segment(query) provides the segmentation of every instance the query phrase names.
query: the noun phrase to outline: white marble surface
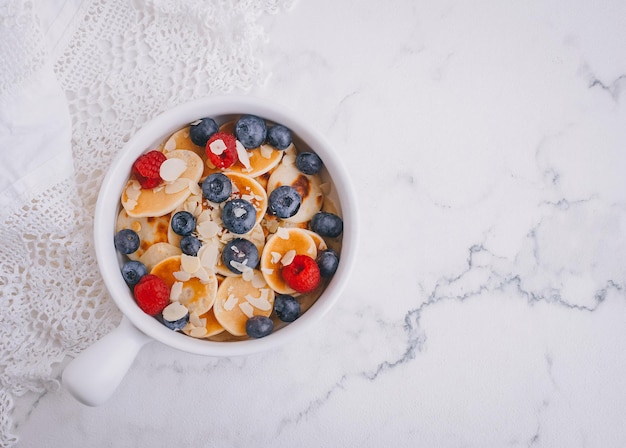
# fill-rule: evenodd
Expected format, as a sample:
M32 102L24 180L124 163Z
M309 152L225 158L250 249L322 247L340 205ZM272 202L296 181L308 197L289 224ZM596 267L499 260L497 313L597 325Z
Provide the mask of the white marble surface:
M626 447L626 226L626 3L617 0L596 2L532 1L432 2L401 0L387 2L323 0L297 3L291 11L263 19L271 34L263 60L273 73L265 85L253 91L297 109L327 135L351 171L361 214L362 237L359 261L341 302L318 328L278 350L245 358L213 359L182 353L155 342L144 348L115 395L102 407L90 408L79 404L64 390L18 399L14 423L21 447L128 446L259 446Z

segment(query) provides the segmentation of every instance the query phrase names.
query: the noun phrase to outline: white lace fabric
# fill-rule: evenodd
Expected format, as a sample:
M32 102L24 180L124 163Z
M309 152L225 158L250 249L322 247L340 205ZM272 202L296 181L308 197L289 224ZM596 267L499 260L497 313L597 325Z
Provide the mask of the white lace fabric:
M72 33L54 61L49 60L32 2L0 0L0 50L4 57L0 71L0 101L7 101L39 71L51 69L64 95L71 122L71 140L65 149L58 144L59 155L66 151L73 167L64 168L58 154L48 152L50 163L18 173L19 193L4 202L0 218L0 447L14 446L16 439L11 433L13 398L29 391L42 392L59 386L53 367L67 356L76 355L117 325L121 317L103 284L97 268L92 239L93 214L101 181L112 159L131 135L148 120L170 107L200 97L248 89L263 82L267 76L259 57L265 34L258 21L261 14L277 13L291 6L292 0L239 1L157 0L87 0L76 16ZM6 159L19 147L3 148L0 157Z

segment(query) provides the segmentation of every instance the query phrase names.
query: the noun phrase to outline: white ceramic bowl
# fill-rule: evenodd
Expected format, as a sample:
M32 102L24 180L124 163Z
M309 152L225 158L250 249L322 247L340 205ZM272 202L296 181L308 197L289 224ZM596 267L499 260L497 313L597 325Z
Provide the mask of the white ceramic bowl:
M197 100L173 108L156 117L137 132L121 150L110 167L101 187L95 213L94 236L98 265L107 288L124 317L119 327L82 353L64 369L63 384L79 401L94 406L103 403L112 394L132 363L137 353L146 342L156 340L183 351L203 355L221 357L239 356L272 349L288 341L297 341L296 337L307 331L326 314L340 297L354 262L358 236L358 223L354 195L347 172L340 162L335 151L324 138L293 112L267 100L253 97L228 95ZM120 196L128 178L132 164L139 155L155 147L173 132L202 117L213 117L219 124L241 114L253 114L290 128L299 151L307 149L316 152L324 162L322 177L331 182L333 199L343 217L344 227L339 268L324 291L311 308L295 321L263 338L229 342L219 342L197 339L170 330L138 307L120 272L120 260L113 243L116 219L120 205Z

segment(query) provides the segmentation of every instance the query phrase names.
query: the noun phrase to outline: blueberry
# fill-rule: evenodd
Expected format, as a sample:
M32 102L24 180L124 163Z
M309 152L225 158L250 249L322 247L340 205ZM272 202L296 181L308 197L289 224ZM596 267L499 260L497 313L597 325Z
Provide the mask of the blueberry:
M196 220L194 216L189 212L185 211L181 211L174 214L171 219L171 227L174 232L179 235L184 236L191 234L195 230L196 226Z
M184 254L192 256L196 256L202 244L199 239L192 235L186 235L181 239L180 244L180 249Z
M327 249L320 252L316 260L320 270L320 275L325 278L329 278L333 276L337 269L339 261L338 255L333 249Z
M130 254L136 252L140 245L140 240L139 236L136 232L131 229L121 229L114 237L114 243L115 247L120 253L125 254Z
M147 270L146 266L142 263L138 261L128 261L122 266L121 271L123 277L128 286L132 287L137 284L142 277L147 274Z
M315 174L321 171L323 165L322 161L318 155L314 153L310 152L302 152L297 155L295 163L297 168L302 172L310 175Z
M284 322L292 322L296 320L300 315L301 309L300 304L293 296L285 294L279 294L275 296L274 306L274 310L279 319Z
M289 129L282 125L274 125L268 129L267 134L267 139L269 144L279 150L283 150L289 147L292 142L292 138L291 133Z
M242 238L235 238L226 244L222 252L222 262L228 269L236 274L241 274L242 271L233 266L231 262L241 263L252 269L256 267L259 261L259 253L257 247L249 240Z
M252 204L244 199L237 198L229 201L224 205L222 212L222 221L225 228L233 233L239 234L243 234L251 231L255 224L256 220L256 210Z
M189 320L189 314L188 312L185 316L175 321L170 321L163 319L163 324L168 328L175 331L180 330L181 330L188 324Z
M332 213L324 212L318 212L313 217L311 221L311 229L315 232L322 236L333 237L333 238L339 236L343 230L343 222L340 217Z
M273 321L269 318L264 316L257 315L250 318L246 321L246 332L250 337L255 338L261 338L266 336L270 334L273 330L274 325Z
M245 148L257 148L266 140L267 132L266 123L262 118L252 115L243 115L237 122L235 126L235 137L241 142Z
M162 322L168 328L175 331L183 329L189 321L189 312L187 308L179 302L173 302L166 306L163 310L161 314Z
M232 182L224 173L215 173L206 177L202 184L202 188L203 196L208 200L215 203L220 203L229 198L232 192Z
M295 215L299 209L302 201L301 196L295 188L287 185L283 185L278 187L271 192L268 199L268 213L284 219L289 218Z
M219 130L219 128L215 121L211 118L207 117L202 119L196 124L191 124L189 132L190 138L194 144L199 145L197 146L205 147L209 138Z

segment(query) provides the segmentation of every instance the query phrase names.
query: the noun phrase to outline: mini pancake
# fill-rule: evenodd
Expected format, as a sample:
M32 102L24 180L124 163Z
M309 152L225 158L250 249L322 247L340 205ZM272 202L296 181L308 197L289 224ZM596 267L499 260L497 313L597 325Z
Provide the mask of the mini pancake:
M208 338L224 332L224 328L219 323L215 317L213 307L198 317L197 320L191 317L189 323L181 331L189 336L197 338Z
M202 180L211 172L209 167L205 164L207 159L205 148L197 145L190 139L190 126L187 126L175 132L159 146L159 150L165 153L178 149L183 149L191 151L197 154L202 159L204 170L201 177Z
M268 285L275 291L280 294L295 294L296 292L286 284L282 277L282 268L285 255L289 252L294 251L296 255L306 255L314 259L317 257L317 244L307 230L298 228L288 228L280 227L277 232L269 237L262 252L260 263L262 273Z
M158 217L130 217L123 207L118 214L116 222L116 232L125 229L131 229L138 234L140 241L140 245L137 251L127 255L130 260L139 260L148 249L153 245L162 242L168 242L168 230L170 216L168 214Z
M304 229L307 234L313 239L316 245L318 252L325 250L328 248L326 241L324 240L322 236L321 236L315 232L307 229Z
M122 194L121 203L130 217L156 217L166 215L178 207L195 191L199 189L198 183L203 171L203 163L199 156L192 151L184 150L176 150L166 153L166 158L179 158L186 162L186 168L176 181L166 183L152 189L142 189L136 179L129 180Z
M181 255L181 251L179 247L165 242L159 242L150 246L139 259L146 267L149 272L159 263L167 258L177 255Z
M216 296L218 283L217 279L213 273L203 270L203 275L199 275L201 272L188 273L183 267L185 255L177 255L165 259L154 266L150 273L158 276L166 283L171 290L170 300L177 300L182 304L188 308L190 313L201 315L207 312L213 306ZM177 287L182 287L178 295L175 291Z
M270 316L273 309L275 294L265 281L262 274L255 269L251 280L245 280L242 276L225 278L219 286L214 306L214 313L217 320L227 332L235 336L246 336L245 326L248 319L254 315Z
M300 194L302 201L297 213L291 217L283 220L292 223L301 223L309 221L316 213L320 211L323 204L324 195L321 189L321 181L319 175L308 175L301 172L293 163L283 160L283 162L274 170L269 179L267 185L267 195L269 196L273 190L281 186L286 185L293 187Z

